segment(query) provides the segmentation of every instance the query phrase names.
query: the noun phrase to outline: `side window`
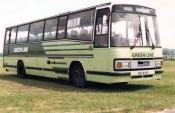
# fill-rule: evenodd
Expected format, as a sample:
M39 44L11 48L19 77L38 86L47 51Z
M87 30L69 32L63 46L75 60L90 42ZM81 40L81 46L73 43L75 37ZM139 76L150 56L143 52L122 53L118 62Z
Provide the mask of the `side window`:
M20 43L27 42L28 35L29 25L25 25L23 26L19 26L18 28L17 39L17 43Z
M96 35L104 35L108 33L108 24L105 22L103 21L107 20L106 17L107 19L107 15L103 15L105 16L101 16L97 18L96 32Z
M109 22L108 17L109 10L107 7L106 9L98 10L97 13L97 18L96 22L97 20L96 25L96 35L104 35L108 34L108 20Z
M108 8L103 8L105 9L100 9L98 10L96 15L97 15L96 19L95 34L95 41L94 39L95 43L95 47L108 47L108 43L109 43L108 39L108 35L109 29L108 31L109 25L109 17L110 9Z
M29 36L29 41L33 42L37 41L41 41L43 37L44 21L40 21L42 22L33 23L31 24Z
M60 39L66 38L65 37L65 35L67 23L67 16L63 16L65 17L60 17L58 27L58 34L57 38Z
M49 40L56 39L56 32L57 28L58 18L53 18L55 19L46 20L45 31L44 36L44 40Z
M10 44L14 44L16 40L17 27L13 28L12 27L11 33Z
M10 34L10 30L6 30L6 35L5 40L5 44L9 44Z
M90 10L88 11L82 12L70 15L68 21L67 31L67 35L69 39L75 39L79 40L92 41L93 26L95 14L95 10Z

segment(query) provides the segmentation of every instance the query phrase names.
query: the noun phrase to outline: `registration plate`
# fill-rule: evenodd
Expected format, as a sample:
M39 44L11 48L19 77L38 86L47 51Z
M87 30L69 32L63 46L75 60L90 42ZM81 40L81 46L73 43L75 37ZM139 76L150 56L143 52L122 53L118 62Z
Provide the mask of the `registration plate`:
M142 72L138 72L138 75L144 76L142 75L148 75L149 73L149 71L140 71Z
M150 62L148 61L138 61L138 66L141 67L145 67L150 65Z

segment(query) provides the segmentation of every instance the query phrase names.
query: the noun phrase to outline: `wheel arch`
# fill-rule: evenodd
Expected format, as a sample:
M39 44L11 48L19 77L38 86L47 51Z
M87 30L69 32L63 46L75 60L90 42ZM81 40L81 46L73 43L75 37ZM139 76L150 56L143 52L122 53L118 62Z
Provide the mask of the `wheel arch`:
M83 69L85 76L85 81L86 79L87 72L85 66L82 61L78 60L75 60L71 62L69 66L68 72L69 76L69 80L70 78L71 80L70 71L73 65L75 65L77 63L81 65Z

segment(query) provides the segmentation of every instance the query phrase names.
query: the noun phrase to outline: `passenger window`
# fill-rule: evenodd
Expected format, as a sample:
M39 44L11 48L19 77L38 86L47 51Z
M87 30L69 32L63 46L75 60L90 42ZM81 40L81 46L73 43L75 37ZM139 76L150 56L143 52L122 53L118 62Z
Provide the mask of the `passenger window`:
M18 27L17 39L17 43L20 43L27 42L28 36L29 25L26 25Z
M42 22L33 23L31 24L29 36L29 40L30 42L41 41L43 37L44 21L40 21Z
M83 40L88 41L92 41L93 26L95 14L95 10L90 10L88 11L82 12L70 15L69 17L67 29L67 37L70 39Z
M60 39L66 38L65 37L65 35L67 23L67 16L63 16L65 17L60 17L58 27L58 34L57 38Z
M5 44L9 44L10 34L10 30L6 30L6 33Z
M13 28L12 27L11 33L10 44L14 44L16 40L17 27Z
M53 18L55 19L46 20L45 31L44 36L44 40L51 40L56 39L56 32L57 28L58 18Z

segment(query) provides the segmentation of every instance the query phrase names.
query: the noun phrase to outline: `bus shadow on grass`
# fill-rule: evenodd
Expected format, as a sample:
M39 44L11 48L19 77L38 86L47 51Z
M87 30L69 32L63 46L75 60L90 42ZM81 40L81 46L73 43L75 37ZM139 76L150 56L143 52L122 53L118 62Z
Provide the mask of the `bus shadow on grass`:
M47 89L50 90L66 92L72 92L76 91L81 92L89 92L87 91L96 92L128 92L148 89L155 86L150 85L140 84L106 84L99 83L87 82L86 87L82 89L80 88L75 88L68 80L58 79L43 77L39 76L31 75L28 77L24 79L19 78L15 75L11 75L13 74L9 75L0 75L0 80L10 81L11 82L15 82L23 85L28 86L39 88Z

